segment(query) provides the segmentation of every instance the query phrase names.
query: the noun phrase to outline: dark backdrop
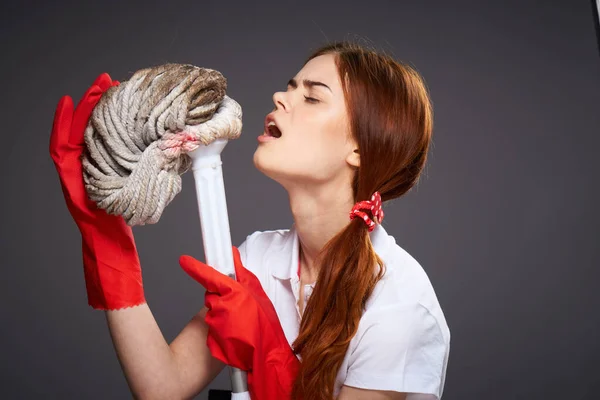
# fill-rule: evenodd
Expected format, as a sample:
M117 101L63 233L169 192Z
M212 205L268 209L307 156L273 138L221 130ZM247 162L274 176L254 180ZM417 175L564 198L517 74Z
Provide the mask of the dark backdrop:
M287 228L292 222L285 191L253 168L252 157L265 115L272 109L272 92L282 90L310 52L328 40L359 39L415 66L427 81L435 108L434 140L428 165L419 185L406 196L387 205L384 226L425 268L436 290L451 329L452 341L444 400L485 399L595 399L600 388L599 212L598 163L600 108L600 62L591 1L340 1L280 1L263 2L174 1L154 2L4 2L1 7L2 69L1 243L1 398L112 399L131 397L113 349L103 313L87 307L81 261L79 234L64 204L59 182L47 149L55 105L64 93L78 99L99 73L108 71L114 79L127 80L137 69L168 62L190 63L219 70L228 78L229 93L244 109L244 133L223 152L225 183L234 245L256 230ZM180 269L176 259L184 253L204 258L192 176L185 174L183 191L172 202L158 224L134 229L142 263L147 300L168 342L202 306L203 290ZM228 377L225 371L210 387L228 388Z

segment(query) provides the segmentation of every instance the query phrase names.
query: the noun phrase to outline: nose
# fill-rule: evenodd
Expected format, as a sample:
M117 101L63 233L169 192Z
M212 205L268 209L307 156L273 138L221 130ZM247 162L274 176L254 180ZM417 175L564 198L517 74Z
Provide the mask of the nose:
M284 92L278 91L273 94L273 101L275 105L276 109L280 109L280 108L288 112L289 106Z

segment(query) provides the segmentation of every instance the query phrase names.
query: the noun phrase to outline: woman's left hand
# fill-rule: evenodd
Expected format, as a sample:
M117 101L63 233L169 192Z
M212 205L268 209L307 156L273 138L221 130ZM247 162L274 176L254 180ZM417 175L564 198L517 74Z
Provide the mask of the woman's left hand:
M255 275L243 267L238 249L234 246L233 251L236 281L190 256L184 255L180 257L179 262L182 268L199 283L206 288L205 304L208 309L205 320L209 328L207 344L213 356L225 363L248 372L249 391L254 399L289 399L294 381L300 367L300 363L288 343L273 305Z

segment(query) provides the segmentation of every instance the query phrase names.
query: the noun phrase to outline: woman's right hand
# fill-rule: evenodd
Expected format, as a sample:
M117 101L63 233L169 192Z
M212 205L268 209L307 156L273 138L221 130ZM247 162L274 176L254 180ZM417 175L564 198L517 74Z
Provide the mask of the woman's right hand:
M179 262L184 271L205 288L205 305L208 310L206 314L205 321L209 329L206 343L214 358L247 372L249 391L253 399L268 400L290 399L294 382L300 368L300 362L289 345L275 309L257 277L243 266L239 250L232 245L236 281L204 263L186 255L181 256Z
M132 231L121 216L109 215L88 198L84 184L81 157L85 148L84 133L93 110L103 94L111 87L118 85L119 81L113 81L107 73L100 75L86 92L74 111L71 96L62 96L56 108L50 142L50 154L58 173L67 207L81 233L85 282L89 305L95 309L112 310L130 307L145 303L140 264Z

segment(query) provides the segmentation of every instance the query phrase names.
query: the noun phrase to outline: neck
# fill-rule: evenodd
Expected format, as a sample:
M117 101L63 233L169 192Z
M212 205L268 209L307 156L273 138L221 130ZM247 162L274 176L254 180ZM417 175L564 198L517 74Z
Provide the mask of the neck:
M300 250L301 275L303 283L314 283L319 275L319 267L314 263L318 254L327 242L338 233L350 222L349 213L354 204L352 190L348 182L344 181L339 183L331 182L316 188L298 187L288 189L291 210L299 240Z

